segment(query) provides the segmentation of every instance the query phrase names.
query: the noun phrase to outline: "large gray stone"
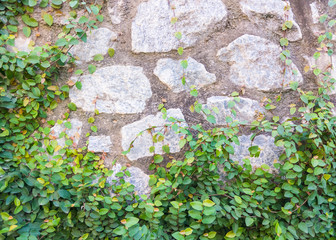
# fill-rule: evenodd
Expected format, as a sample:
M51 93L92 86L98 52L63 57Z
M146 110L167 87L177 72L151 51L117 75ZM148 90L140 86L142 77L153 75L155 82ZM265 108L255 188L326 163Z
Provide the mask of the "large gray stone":
M298 75L294 75L288 66L285 74L283 74L284 63L280 59L280 54L282 50L280 46L266 39L257 36L245 34L232 42L227 46L218 51L217 55L221 61L230 64L230 74L229 79L236 85L263 91L270 91L283 88L287 89L291 81L303 82L302 76L295 64L291 64L291 69L297 71Z
M77 119L70 119L67 124L71 123L70 124L71 128L67 128L65 124L63 123L67 123L65 121L61 124L55 124L50 130L50 136L56 138L58 145L62 147L65 147L65 142L66 136L62 137L60 137L60 135L63 131L72 141L76 146L79 142L81 134L82 128L82 122Z
M98 28L98 29L91 30L93 31L87 33L88 37L87 38L87 42L81 42L73 47L70 51L73 55L79 58L78 64L79 63L83 62L88 62L92 61L94 56L98 54L102 54L103 55L107 54L109 48L115 47L113 41L117 40L117 34L110 30L106 28Z
M144 194L146 195L150 193L151 189L148 184L149 182L149 176L146 174L140 169L136 167L128 167L127 169L130 173L130 177L129 177L125 175L124 178L125 181L130 183L135 186L134 187L135 192L139 195L143 195ZM112 180L117 180L118 183L118 177L114 176L119 172L120 172L122 167L120 164L117 164L112 167L113 172L112 176L108 177L107 180L108 183L113 184Z
M207 104L204 106L210 110L212 110L215 106L219 111L219 113L212 112L216 119L216 124L221 125L227 124L226 117L230 116L234 120L251 122L255 119L257 115L264 112L264 110L257 101L247 98L239 97L240 101L236 102L233 97L219 96L214 96L207 99ZM236 103L232 109L236 111L236 116L233 115L228 103L232 101Z
M178 47L179 41L174 37L175 32L182 32L181 44L185 47L193 46L196 42L214 31L214 27L216 24L226 20L227 16L227 11L225 6L221 0L174 0L171 7L167 0L150 0L140 4L135 18L132 24L132 48L134 52L167 52ZM175 5L175 16L178 20L175 26L171 23L171 20L174 16L173 10L170 8Z
M243 135L238 138L240 143L240 145L233 144L235 154L231 156L232 161L237 161L243 165L242 159L248 158L250 161L252 166L259 167L264 164L268 164L271 168L275 162L278 162L279 157L283 151L283 147L277 147L274 143L274 138L270 136L260 135L256 136L252 143L251 138L252 135ZM259 146L260 152L259 157L250 157L250 152L247 150L252 146Z
M112 143L110 137L111 136L106 136L102 135L100 136L90 136L89 139L88 150L94 152L109 152L112 145Z
M248 17L251 21L259 25L264 25L268 29L277 33L281 35L283 34L282 27L283 23L287 20L292 21L293 25L292 29L287 31L287 38L291 41L297 41L302 39L302 35L301 30L299 26L294 19L294 15L291 9L288 12L288 18L285 17L286 13L285 8L288 3L289 7L291 3L280 0L241 0L240 5L242 10Z
M185 72L186 85L182 85L183 68L180 60L175 60L168 58L161 59L157 62L157 66L154 70L154 74L175 93L181 92L190 89L190 86L195 85L197 89L210 84L216 82L216 78L215 74L210 73L206 71L205 66L190 57L186 60L188 61L188 66Z
M125 126L121 129L122 141L122 147L124 151L128 150L131 143L137 136L140 132L145 130L151 127L157 126L154 132L165 132L165 138L163 142L159 142L154 144L156 154L162 154L162 146L168 144L170 148L170 153L180 152L179 143L181 134L177 134L169 128L166 131L164 128L165 125L171 123L168 118L172 117L178 119L184 120L184 117L180 109L169 109L167 112L168 119L166 120L162 118L162 113L158 113L156 116L150 115L142 119L131 124ZM146 131L134 141L133 146L130 151L127 155L128 158L133 161L143 157L152 156L154 155L148 149L153 146L152 135L147 131ZM188 125L184 122L180 126L186 126Z
M100 112L109 113L129 114L142 112L145 108L146 104L146 100L150 98L152 94L150 83L146 76L145 76L141 67L131 66L111 66L98 69L94 74L86 75L82 76L80 79L82 83L82 87L81 91L74 87L70 90L70 100L85 111L93 111L97 108ZM71 78L76 81L76 77Z

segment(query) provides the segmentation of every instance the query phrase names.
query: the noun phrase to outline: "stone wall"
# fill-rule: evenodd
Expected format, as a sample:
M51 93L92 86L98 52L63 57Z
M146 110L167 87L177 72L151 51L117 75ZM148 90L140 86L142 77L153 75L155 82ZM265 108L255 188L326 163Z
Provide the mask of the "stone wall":
M327 1L299 0L284 1L275 0L109 0L103 9L105 20L97 30L92 31L86 44L81 44L72 49L72 53L78 57L78 68L87 69L88 64L92 63L94 55L103 54L106 58L97 64L97 72L80 77L64 75L59 83L82 81L82 90L73 87L70 91L70 99L61 104L51 115L50 119L59 119L67 110L66 105L71 101L77 105L78 110L69 114L73 129L66 132L75 139L75 144L82 146L87 143L90 151L107 153L106 165L110 167L113 160L117 158L117 164L112 168L119 169L126 164L132 173L131 182L135 183L139 192L144 193L148 190L148 165L153 154L147 149L151 146L151 135L146 132L133 143L134 147L126 157L120 153L128 148L130 143L139 132L151 126L158 126L166 124L156 106L164 102L170 116L186 120L186 124L204 121L204 116L190 112L189 108L195 99L190 96L188 89L193 84L199 91L199 99L209 107L217 106L221 112L215 116L218 124L223 124L225 118L229 113L226 108L231 99L229 95L234 91L241 92L241 101L236 107L237 119L251 121L264 112L265 99L275 99L281 91L283 100L276 110L268 114L276 114L284 119L289 115L288 105L296 101L295 95L289 88L289 81L297 81L303 89L315 87L313 73L304 71L304 66L317 64L312 58L317 37L323 28L318 22L319 16L325 12ZM274 145L271 137L262 135L255 140L262 150L260 157L252 159L253 164L257 165L273 163L281 151ZM293 63L284 76L282 72L284 66L279 57L282 50L279 41L283 34L281 30L285 17L293 22L293 27L287 34ZM165 143L169 143L173 158L180 156L178 144L180 136L168 132ZM247 148L250 144L249 133L240 137L243 145L235 147L238 153L234 158L239 161L248 154ZM96 108L100 113L93 124L99 129L88 137L86 134L92 125L86 120L94 115ZM33 39L37 44L51 39L55 34L41 27L42 37ZM182 85L181 79L183 72L180 61L188 58L188 67L186 71L186 86ZM63 124L53 127L52 132L56 137L67 128ZM28 40L20 37L16 47L23 49L27 48ZM179 56L176 51L179 46L184 46L184 56ZM107 53L109 48L115 48L115 54L111 59ZM173 34L179 30L182 34L182 38L179 42ZM287 3L292 7L286 16L284 8ZM175 25L170 23L173 16L179 18ZM59 20L58 25L66 24L65 20ZM328 66L328 56L325 63L317 63ZM64 18L68 15L64 9Z

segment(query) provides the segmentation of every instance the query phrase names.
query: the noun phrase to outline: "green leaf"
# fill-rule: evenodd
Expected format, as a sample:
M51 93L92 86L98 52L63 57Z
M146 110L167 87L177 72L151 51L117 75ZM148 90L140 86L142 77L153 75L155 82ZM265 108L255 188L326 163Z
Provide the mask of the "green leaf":
M38 24L37 20L36 20L28 15L26 14L25 14L21 17L23 21L26 25L27 25L31 27L37 27L38 25Z
M124 235L127 231L124 226L121 226L117 227L117 228L113 230L113 233L117 235Z
M216 204L212 201L208 199L207 199L203 201L203 205L207 207L211 207L215 205Z
M99 210L99 215L104 215L108 213L110 211L108 209L104 208L103 208Z
M82 89L82 85L81 81L77 81L75 84L77 89L81 90Z
M96 66L95 66L91 64L89 64L88 69L90 74L93 74L96 70Z
M108 50L108 54L111 58L112 57L115 55L115 50L113 48L109 48Z
M175 35L175 36L179 41L182 37L182 33L180 32L176 32Z
M234 197L235 201L239 204L242 204L242 199L238 196L235 195Z
M53 17L49 14L44 14L43 17L44 21L50 26L52 26L53 22Z
M104 60L104 58L102 54L98 54L96 55L95 55L93 59L95 60L93 61L100 61Z
M231 232L228 232L225 236L228 238L235 238L236 234L232 231L229 231Z
M163 161L163 157L160 155L155 155L154 158L154 162L157 163L161 163Z
M97 127L95 126L91 126L90 128L93 132L97 132Z
M305 222L301 222L298 224L298 228L302 231L308 234L308 228Z
M211 224L215 221L216 217L217 216L206 216L202 219L202 223L207 224Z
M183 47L179 47L178 49L178 53L179 55L183 55L183 51L184 51Z
M198 201L195 201L190 203L191 207L197 210L202 211L203 209L203 204L202 203Z
M182 60L181 63L181 65L185 70L188 66L188 61L186 60Z
M139 219L135 217L131 217L126 219L126 224L124 225L128 228L129 228L138 223L139 221Z
M31 33L31 28L24 26L26 27L23 27L22 31L23 29L23 33L27 38L30 37Z
M48 6L49 2L49 0L43 0L41 1L39 6L42 8L44 8Z
M73 103L69 103L68 106L68 108L72 111L76 111L77 110L77 106Z
M248 228L250 226L254 223L254 219L250 217L246 217L245 219L245 223Z

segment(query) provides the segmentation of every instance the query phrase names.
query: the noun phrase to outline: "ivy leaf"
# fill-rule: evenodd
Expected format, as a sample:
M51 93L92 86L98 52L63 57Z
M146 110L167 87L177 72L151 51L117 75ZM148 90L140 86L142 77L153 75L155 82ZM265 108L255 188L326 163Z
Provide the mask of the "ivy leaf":
M253 224L254 220L254 219L250 217L246 217L245 219L245 223L247 227L251 226Z
M113 57L115 53L115 50L113 48L109 48L108 51L108 55L111 57Z
M96 54L93 59L95 61L100 61L104 60L104 58L102 54Z
M305 222L301 222L298 224L298 228L302 231L308 234L308 228Z
M97 130L98 130L96 126L92 126L90 127L93 132L97 132Z
M139 219L135 217L131 217L126 219L126 224L124 225L128 228L129 228L138 223L139 221Z
M207 207L211 207L215 205L216 204L212 201L208 199L207 199L203 201L203 205Z
M195 209L195 210L202 211L203 209L203 204L202 203L198 201L195 201L190 203L191 207Z
M44 14L43 17L44 21L50 26L52 26L53 22L53 17L49 14Z
M23 33L27 38L30 37L31 33L31 28L24 26L26 27L23 27L22 31L23 29Z
M77 110L77 106L73 103L69 103L68 106L68 108L72 111L76 111Z
M182 60L181 63L181 65L185 70L188 66L188 61L186 60Z
M23 22L27 25L31 27L37 27L38 25L38 24L37 20L33 18L26 14L25 13L22 17Z
M82 85L81 81L77 81L75 84L77 89L81 90L82 89Z
M96 70L96 66L91 64L89 64L88 69L90 74L93 74Z
M178 49L178 53L179 55L183 55L183 51L184 51L183 47L179 47Z

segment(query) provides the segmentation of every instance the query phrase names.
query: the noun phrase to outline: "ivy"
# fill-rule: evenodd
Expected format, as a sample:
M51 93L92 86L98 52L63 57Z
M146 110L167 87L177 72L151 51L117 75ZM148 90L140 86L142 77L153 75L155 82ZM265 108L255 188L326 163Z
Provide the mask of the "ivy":
M79 17L73 12L69 20L70 24L60 33L52 46L35 47L29 52L12 52L7 49L15 43L13 32L20 31L16 19L20 17L26 26L21 29L27 38L39 23L31 17L32 7L37 7L37 1L21 1L5 0L0 3L1 34L0 42L0 239L203 239L335 239L336 171L335 151L336 147L336 118L333 113L334 106L328 94L334 83L329 73L316 68L312 71L323 78L316 92L302 90L297 83L291 83L292 90L296 92L299 100L290 105L291 118L281 122L279 116L263 117L249 124L233 121L235 104L239 101L239 92L232 93L234 100L227 105L233 116L227 118L224 127L213 127L217 120L211 112L218 113L218 109L208 110L197 99L190 109L194 112L203 114L209 122L209 126L199 124L186 126L178 119L169 118L170 123L158 129L154 127L144 130L153 133L153 142L163 142L167 130L175 131L180 137L179 145L184 151L183 155L166 161L166 155L154 154L150 168L153 172L148 183L152 188L150 196L137 195L132 185L123 178L130 175L125 166L118 173L104 168L104 158L87 151L87 147L77 148L65 131L58 136L64 139L64 147L52 137L51 128L57 123L70 130L72 123L68 121L69 113L65 113L63 120L46 122L47 114L69 95L69 85L81 89L81 82L70 82L62 86L57 86L57 78L63 67L74 63L74 58L69 52L72 46L86 39L86 31L96 27L94 19L102 21L100 13L102 6L88 4L84 1L70 1L69 5L73 10L80 9L86 13ZM275 144L283 149L278 161L273 166L263 165L257 168L252 166L248 156L239 163L232 160L241 130L249 127L253 134L251 140L260 133L267 133L275 137ZM327 31L319 40L322 49L330 54L332 50L332 31ZM250 157L258 157L262 150L253 143L249 148ZM291 53L285 48L280 57L289 66ZM66 1L51 0L52 7L61 8ZM53 24L53 18L46 14L42 17L49 27ZM288 39L282 38L279 43L283 48L289 45ZM283 26L284 30L291 29L292 23L287 20ZM197 98L199 92L191 85L191 95ZM169 145L162 145L162 151L166 154L170 153ZM89 73L95 73L96 67L92 63L88 67ZM189 66L187 60L181 60L181 67L185 69ZM76 111L76 104L68 103L69 110ZM166 118L166 110L163 104L158 107ZM265 107L272 111L276 107L269 102ZM113 58L115 50L109 48L108 55ZM102 55L96 55L94 61L104 60ZM46 7L49 2L42 0L39 6ZM97 126L90 125L91 132L97 132ZM96 120L91 116L87 121L92 125ZM317 60L321 55L318 51L313 57ZM176 38L181 39L183 34L176 32ZM179 47L178 54L183 56L183 48ZM335 26L332 20L327 23L329 27ZM174 24L179 20L174 17L170 20ZM83 75L83 70L76 70L76 74ZM182 75L181 80L186 84L188 80ZM328 2L330 6L335 5L332 0ZM329 17L324 14L323 23ZM149 150L155 154L155 146Z

